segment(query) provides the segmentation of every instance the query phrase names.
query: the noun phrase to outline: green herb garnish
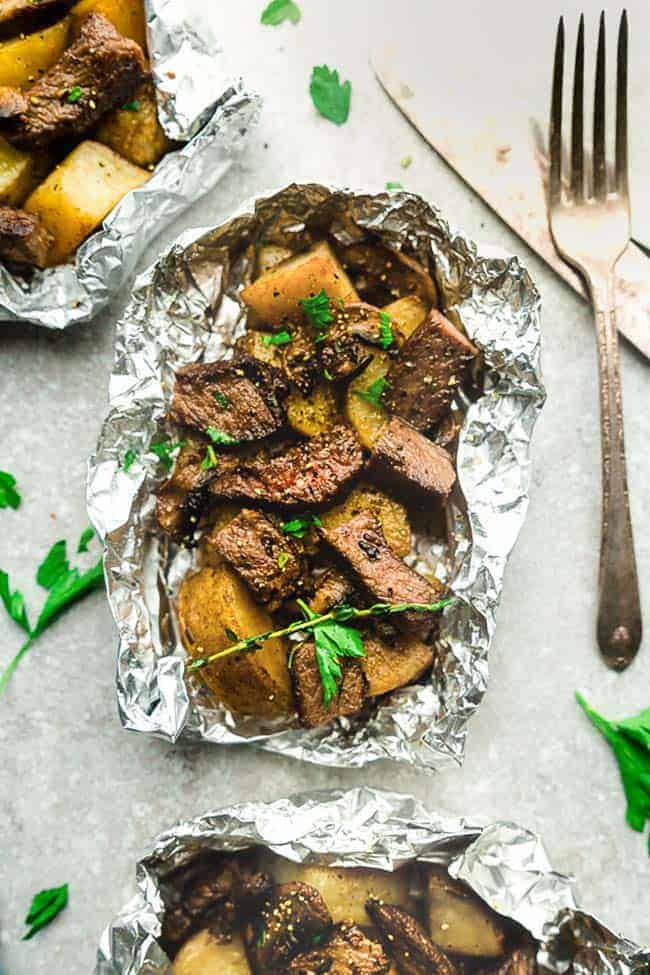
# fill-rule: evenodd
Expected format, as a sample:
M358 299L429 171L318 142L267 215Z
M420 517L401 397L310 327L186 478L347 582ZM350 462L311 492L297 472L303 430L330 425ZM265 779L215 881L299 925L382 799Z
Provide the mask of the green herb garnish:
M231 404L229 398L223 393L219 390L217 390L213 393L213 397L219 406L220 406L224 409L228 409Z
M286 534L298 539L302 539L309 530L314 526L321 527L322 523L320 519L317 515L306 515L297 517L281 524L281 530Z
M88 526L82 533L79 540L77 548L77 554L88 552L88 546L95 534L93 527Z
M279 553L277 560L278 566L282 572L288 563L290 559L290 555L287 551L283 551Z
M83 94L83 89L79 86L75 86L71 88L67 95L67 102L71 104L75 104L82 98Z
M218 459L212 445L208 445L206 449L206 453L200 465L201 470L211 470L218 466Z
M406 169L411 165L413 160L411 155L406 155L401 159L400 164L401 168Z
M30 629L23 594L17 590L12 593L8 574L0 569L0 598L9 617L21 627L29 635Z
M351 83L347 81L341 85L338 72L325 65L313 68L309 89L313 104L321 115L338 125L345 123L349 116L351 97Z
M122 106L122 110L125 111L135 112L139 111L140 107L140 103L136 99L126 103Z
M394 336L390 316L382 310L379 315L380 327L380 347L387 350L394 342Z
M390 191L395 190L404 190L402 183L395 181L387 181L386 184L386 189Z
M291 343L292 341L292 334L285 330L282 330L277 333L263 336L262 342L266 346L279 346Z
M287 20L296 25L301 20L301 13L297 4L292 0L272 0L261 14L261 24L275 26L280 24Z
M187 441L172 442L168 440L150 443L149 451L155 454L165 466L168 471L171 471L175 459L173 456L176 452L186 445Z
M9 507L15 510L19 507L21 500L20 495L16 489L16 479L10 474L4 471L0 471L0 508L5 508Z
M590 720L606 739L611 747L617 760L627 802L626 819L629 825L638 832L644 832L646 821L650 821L650 707L633 717L619 721L608 721L589 706L581 694L576 693L576 699ZM648 850L650 854L650 835L648 841Z
M321 681L324 705L328 706L338 692L338 683L342 678L341 658L360 658L365 656L364 644L360 633L352 627L346 626L334 620L317 622L313 630L316 658ZM298 604L303 612L307 621L317 620L319 616L309 609L304 600L298 599Z
M68 885L64 883L61 887L44 890L34 896L25 923L30 929L24 936L22 940L29 940L40 930L49 924L68 904Z
M354 394L379 409L383 409L382 397L386 389L391 385L385 377L380 377L369 385L367 389L362 391L354 391Z
M240 441L236 438L225 432L211 426L207 428L206 433L215 444L222 446L231 446L239 444Z
M330 306L330 300L323 289L317 295L304 299L300 299L299 303L310 323L319 332L315 341L323 341L327 325L333 321L333 317Z
M127 473L137 458L137 454L134 450L130 449L125 452L124 457L122 461L122 469Z

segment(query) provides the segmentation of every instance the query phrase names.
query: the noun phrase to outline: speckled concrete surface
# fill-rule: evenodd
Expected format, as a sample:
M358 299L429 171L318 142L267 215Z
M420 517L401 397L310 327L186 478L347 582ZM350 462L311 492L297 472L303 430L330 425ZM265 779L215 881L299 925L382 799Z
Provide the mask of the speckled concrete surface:
M593 331L588 308L550 274L426 148L382 96L366 63L371 33L386 37L394 17L404 20L422 4L331 0L326 5L303 1L304 19L299 28L263 29L257 23L262 0L240 0L235 7L223 3L230 19L223 33L232 58L268 99L263 121L243 163L208 200L196 205L184 224L206 224L223 216L248 196L297 176L358 185L399 179L434 202L470 236L512 249L527 262L544 298L545 373L550 399L537 431L530 514L508 571L493 653L491 682L485 703L472 724L465 767L431 779L400 768L374 767L362 773L330 772L247 751L171 747L120 730L113 691L114 632L102 594L95 594L54 626L25 659L0 704L0 966L7 975L80 975L91 971L100 930L132 892L134 860L154 833L178 819L243 798L269 798L298 789L366 783L410 791L433 806L514 819L542 832L557 868L576 874L584 903L629 937L650 944L647 898L650 864L643 838L625 827L622 795L613 759L572 701L577 686L606 714L627 715L650 704L650 650L647 640L638 661L621 677L601 666L593 641L599 521L599 436ZM103 415L118 303L95 324L56 336L27 326L0 327L1 468L16 474L25 500L19 512L1 511L0 564L36 606L35 566L52 542L63 536L75 541L86 522L84 507L85 464ZM648 364L626 347L622 352L630 476L641 583L650 613ZM312 65L325 62L338 66L354 84L351 122L340 130L313 115L304 87ZM21 944L22 922L31 897L39 888L70 883L71 903L65 914L33 941ZM481 28L479 4L462 2L443 14L446 37ZM16 629L2 616L0 620L0 664L6 664L20 644ZM545 87L554 18L549 15L535 70ZM511 30L525 31L524 14L514 2L494 5L501 17L509 6L517 18ZM403 174L398 160L411 153L413 165ZM643 53L638 33L633 55L639 64Z

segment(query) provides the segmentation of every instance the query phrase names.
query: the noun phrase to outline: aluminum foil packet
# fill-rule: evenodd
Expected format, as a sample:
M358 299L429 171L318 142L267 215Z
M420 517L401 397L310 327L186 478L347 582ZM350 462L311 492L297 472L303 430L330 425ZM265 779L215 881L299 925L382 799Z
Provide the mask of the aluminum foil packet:
M116 359L110 383L110 411L89 466L88 503L90 517L104 543L108 596L119 633L117 682L120 717L127 728L152 733L174 743L181 737L224 744L245 743L324 765L356 767L387 757L433 771L462 762L467 722L479 705L489 679L487 658L506 562L527 511L531 436L544 399L539 360L539 296L528 274L516 257L481 254L473 243L452 230L437 210L411 193L360 193L312 184L293 184L243 209L223 226L187 233L138 279L131 302L118 325ZM352 243L371 232L381 241L410 251L435 275L446 313L460 323L481 350L485 362L483 395L466 407L457 460L459 487L450 502L448 544L417 538L413 565L436 574L450 586L457 599L444 611L432 680L400 689L382 700L368 719L341 719L323 729L305 730L294 719L283 722L234 715L210 699L196 674L185 680L185 656L176 625L174 601L180 582L193 563L193 554L158 537L153 492L166 476L154 455L146 452L153 436L163 432L176 369L184 364L227 356L237 336L243 332L246 312L238 293L253 273L253 244L263 241L301 249L326 230L340 244ZM121 462L129 450L139 459L125 472Z
M540 943L539 962L554 973L565 973L572 964L575 975L648 975L650 952L616 936L594 917L578 909L571 879L553 870L539 836L511 822L486 823L475 819L459 819L428 811L412 797L362 787L347 792L329 791L307 793L269 803L247 802L221 809L179 824L157 837L137 867L137 894L103 934L94 975L171 975L171 963L157 942L165 909L160 884L171 871L200 855L202 851L235 851L261 845L292 861L341 867L364 867L392 871L412 861L446 863L452 876L465 880L482 899L501 914L522 924Z
M73 262L54 268L34 271L28 279L16 276L0 263L0 321L27 321L58 330L92 319L115 296L132 273L140 256L152 238L222 179L245 142L250 129L258 120L261 104L259 97L248 91L241 80L231 80L225 75L222 50L218 41L221 13L217 5L204 4L200 7L188 0L144 0L152 75L157 93L159 117L166 135L180 146L164 155L146 184L127 194L107 216L100 229L80 246Z

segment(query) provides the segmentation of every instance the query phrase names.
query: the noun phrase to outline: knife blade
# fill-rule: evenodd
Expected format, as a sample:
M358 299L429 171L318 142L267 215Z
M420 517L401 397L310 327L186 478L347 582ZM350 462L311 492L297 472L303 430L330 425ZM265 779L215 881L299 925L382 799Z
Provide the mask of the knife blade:
M497 129L491 124L482 125L479 119L469 128L465 123L467 115L437 114L433 99L421 97L412 80L409 84L396 66L394 55L386 50L371 61L377 79L390 99L431 147L492 209L512 229L583 298L588 299L582 278L559 257L553 244L548 226L545 187L547 166L540 126L515 124ZM650 361L650 258L634 243L630 243L616 267L617 321L619 332Z

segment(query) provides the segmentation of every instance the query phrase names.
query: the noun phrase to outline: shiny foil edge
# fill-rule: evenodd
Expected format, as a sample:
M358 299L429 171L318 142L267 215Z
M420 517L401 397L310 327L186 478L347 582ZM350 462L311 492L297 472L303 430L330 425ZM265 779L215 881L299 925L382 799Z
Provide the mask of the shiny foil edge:
M0 262L0 322L29 322L56 330L89 321L109 303L132 273L139 258L151 239L221 180L244 145L249 132L258 119L262 103L257 95L247 90L241 79L230 80L224 73L223 55L218 40L221 13L216 6L204 5L199 14L184 0L144 0L153 77L157 92L160 122L170 139L186 144L162 157L148 182L125 196L107 216L99 229L79 247L74 261L52 269L36 270L28 282L13 275Z
M542 943L538 960L560 975L573 963L575 975L647 975L650 952L616 936L595 918L577 907L572 880L552 868L540 836L512 822L487 823L483 818L458 818L427 810L420 802L406 795L363 787L344 791L336 790L305 793L268 802L241 802L177 824L157 837L136 866L137 894L103 933L93 975L169 975L172 966L157 941L165 911L158 880L203 850L234 851L260 845L295 862L345 867L365 866L390 871L415 860L447 863L451 874L466 881L494 910L518 922Z
M540 371L540 298L527 272L515 257L479 254L476 245L451 230L438 211L413 193L361 193L310 184L294 184L244 205L229 221L211 231L200 229L186 233L137 280L131 302L118 325L115 363L110 383L110 411L89 466L88 507L91 519L104 541L109 602L119 630L117 681L119 714L125 726L176 742L181 736L224 744L248 742L265 749L328 766L358 767L387 757L431 771L462 763L468 721L479 705L488 681L487 657L507 559L524 518L528 502L531 433L545 397ZM448 552L445 569L458 601L444 612L433 681L398 690L384 700L368 721L341 720L316 731L241 718L220 707L192 703L183 678L184 652L173 632L164 641L160 633L161 606L182 575L182 561L167 565L164 544L155 540L152 490L161 479L153 458L124 473L119 462L127 448L143 453L165 414L175 368L198 357L217 358L241 324L242 310L231 294L221 299L220 270L229 245L264 234L279 242L276 221L288 222L282 234L299 241L306 217L333 208L394 244L407 239L419 253L433 253L448 315L461 320L471 338L481 347L488 369L484 394L468 408L458 451L459 490L450 504L453 552ZM341 240L351 231L343 225L337 232ZM163 643L176 649L166 654Z

